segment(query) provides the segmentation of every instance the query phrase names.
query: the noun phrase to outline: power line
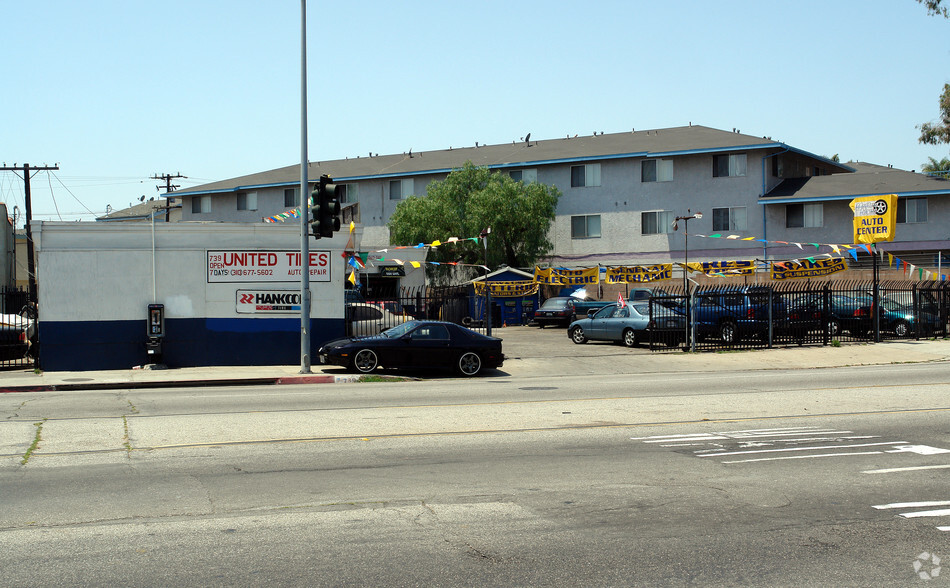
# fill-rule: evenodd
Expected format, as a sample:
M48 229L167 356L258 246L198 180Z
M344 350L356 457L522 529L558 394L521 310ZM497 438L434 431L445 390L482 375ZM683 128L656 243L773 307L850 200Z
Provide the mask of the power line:
M13 171L14 173L22 171L23 174L26 211L26 226L29 283L29 299L35 309L38 301L37 292L37 286L35 274L35 256L31 225L32 217L32 205L30 185L31 175L31 170L40 171L50 171L59 169L58 165L54 166L45 166L32 168L28 163L21 167L15 165L11 167L4 166L0 167L0 171Z

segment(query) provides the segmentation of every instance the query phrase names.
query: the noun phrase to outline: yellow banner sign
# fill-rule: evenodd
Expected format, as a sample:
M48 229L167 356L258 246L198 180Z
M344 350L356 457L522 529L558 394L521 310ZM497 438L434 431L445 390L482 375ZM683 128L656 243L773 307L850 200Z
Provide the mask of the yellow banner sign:
M733 260L731 261L707 262L697 262L688 264L688 270L691 272L699 272L708 275L722 274L737 275L752 275L755 270L755 260Z
M897 203L897 194L883 195L858 198L851 201L850 206L854 213L853 225L854 231L854 244L868 244L893 241L896 221Z
M492 297L517 297L530 296L538 292L539 284L533 281L497 281L495 282L488 282L488 288ZM473 282L476 295L484 295L485 291L485 281Z
M826 276L849 269L843 258L808 259L784 262L772 262L771 267L771 279L778 280L809 278Z
M542 284L571 286L576 285L595 284L599 283L599 267L595 267L575 270L552 268L548 268L542 269L536 266L535 275L535 281Z
M640 283L672 279L672 264L654 264L656 265L642 266L606 267L605 284L634 283Z

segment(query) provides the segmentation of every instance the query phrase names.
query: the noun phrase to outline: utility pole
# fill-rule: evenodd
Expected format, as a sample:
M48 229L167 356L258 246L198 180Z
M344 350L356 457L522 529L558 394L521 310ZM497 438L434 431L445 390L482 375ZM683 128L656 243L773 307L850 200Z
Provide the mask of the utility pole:
M35 265L34 248L31 225L32 221L32 207L30 183L31 175L31 171L36 172L42 171L59 170L58 165L54 166L48 166L32 167L27 163L22 166L0 167L0 171L5 171L22 172L22 178L25 184L25 195L26 217L25 223L27 240L28 272L29 286L29 301L36 309L38 305L37 287L35 269Z
M166 197L181 185L172 185L171 180L180 178L187 179L187 177L180 174L181 173L177 171L175 175L167 174L158 175L158 174L153 175L150 179L158 180L162 180L166 183L165 187L166 191ZM170 197L167 197L164 208L166 213L165 222L169 222L169 220L171 205ZM161 189L157 185L155 189Z

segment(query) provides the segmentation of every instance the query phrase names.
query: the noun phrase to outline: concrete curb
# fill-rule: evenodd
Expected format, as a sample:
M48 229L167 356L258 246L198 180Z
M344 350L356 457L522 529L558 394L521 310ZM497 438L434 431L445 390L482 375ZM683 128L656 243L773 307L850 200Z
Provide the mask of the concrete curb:
M306 375L299 376L265 377L241 378L145 381L99 382L70 383L0 386L0 393L45 392L91 390L142 389L153 388L192 387L221 386L285 385L350 383L359 381L360 376L354 375L337 376L331 375Z

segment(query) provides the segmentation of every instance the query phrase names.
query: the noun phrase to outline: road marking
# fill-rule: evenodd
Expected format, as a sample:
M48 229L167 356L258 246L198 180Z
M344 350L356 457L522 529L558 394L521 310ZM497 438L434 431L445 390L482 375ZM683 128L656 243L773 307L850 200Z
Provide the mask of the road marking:
M920 502L915 502L895 503L880 505L875 505L871 508L880 509L892 509L915 508L942 506L946 506L950 505L950 501L922 501Z
M950 464L946 464L942 465L938 465L918 466L895 468L880 469L863 471L860 473L869 474L880 474L913 471L936 469L945 469L950 468Z
M805 451L832 449L854 448L875 446L892 445L899 443L907 443L904 441L895 441L891 442L882 442L861 444L843 445L834 445L811 447L801 447L774 449L755 450L709 453L702 455L698 457L709 457L726 456L746 454Z
M724 464L757 462L770 461L819 458L828 457L834 457L860 455L871 455L884 453L880 451L869 451L865 452L856 452L834 453L807 455L790 456L774 457L739 460L723 461Z
M891 451L888 451L888 453L910 452L922 455L932 455L944 453L950 453L950 450L922 445L907 445L898 447Z
M906 518L931 517L935 517L950 516L950 509L939 509L937 510L927 511L923 511L908 513L899 513L899 516Z
M950 531L950 526L939 526L938 525L937 530L942 531Z

